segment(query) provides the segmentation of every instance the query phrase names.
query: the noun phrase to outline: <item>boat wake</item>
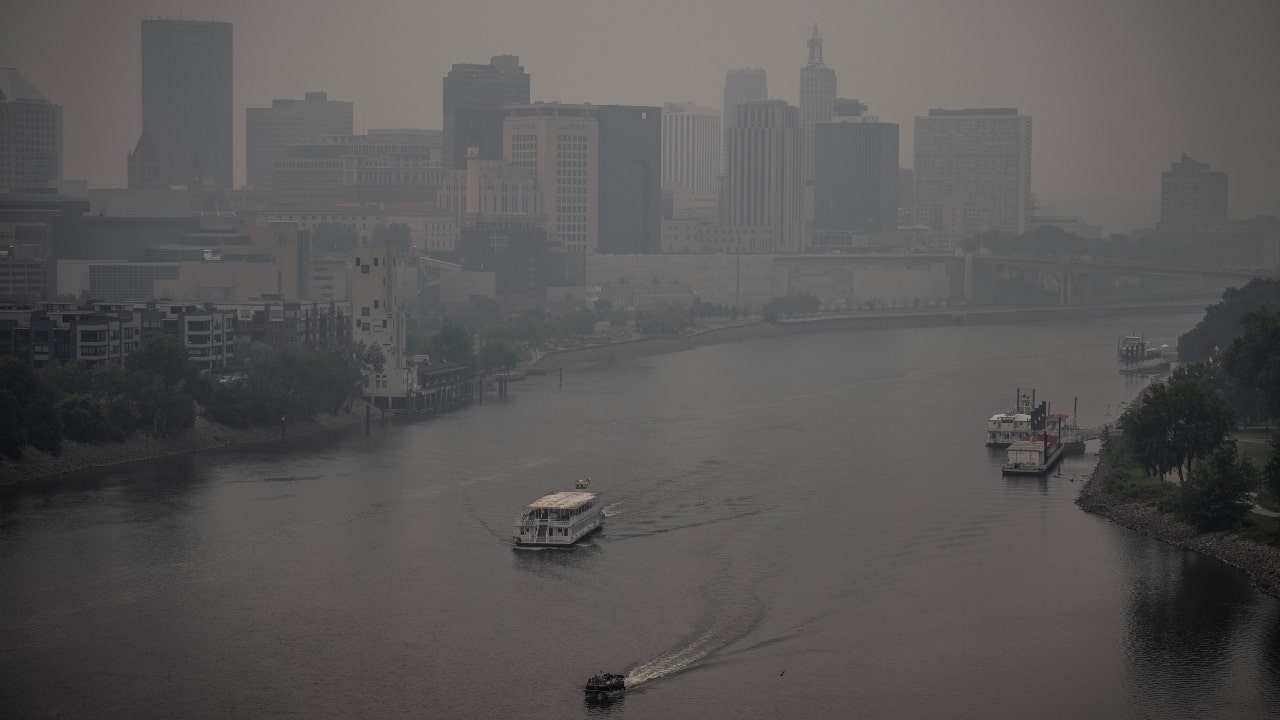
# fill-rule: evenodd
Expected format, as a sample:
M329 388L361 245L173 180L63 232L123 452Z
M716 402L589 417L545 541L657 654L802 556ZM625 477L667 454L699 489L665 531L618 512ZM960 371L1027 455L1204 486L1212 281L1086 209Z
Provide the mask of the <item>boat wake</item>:
M710 626L698 633L692 640L632 669L626 674L628 687L634 687L705 664L713 657L747 637L760 626L763 614L763 606L753 590L751 580L739 579L726 582L721 578L712 594L713 619ZM740 571L747 570L746 577L756 577L749 571L757 568L735 568Z
M601 510L606 518L619 515L622 511L618 509L622 503L620 500L619 502L605 505Z

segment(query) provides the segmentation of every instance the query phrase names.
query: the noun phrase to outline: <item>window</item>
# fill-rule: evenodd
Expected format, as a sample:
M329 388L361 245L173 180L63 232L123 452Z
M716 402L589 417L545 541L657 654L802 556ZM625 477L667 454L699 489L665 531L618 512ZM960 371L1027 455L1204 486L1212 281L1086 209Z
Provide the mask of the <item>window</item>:
M374 301L373 308L375 309L379 309L379 305L380 301L376 299Z
M370 308L367 306L363 306L361 309L361 317L370 317Z

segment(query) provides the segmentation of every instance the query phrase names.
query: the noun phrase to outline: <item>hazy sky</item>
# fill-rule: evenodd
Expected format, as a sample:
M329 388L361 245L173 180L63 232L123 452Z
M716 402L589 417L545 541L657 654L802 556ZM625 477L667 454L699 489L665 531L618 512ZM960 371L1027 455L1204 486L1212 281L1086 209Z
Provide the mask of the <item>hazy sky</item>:
M6 0L0 7L0 66L15 66L65 111L65 176L88 179L92 186L124 186L126 157L140 131L140 21L151 16L225 20L234 23L235 172L239 183L244 178L244 109L316 89L355 103L357 131L371 127L441 127L441 80L454 62L486 62L493 54L516 53L531 76L533 100L643 104L685 99L719 108L725 69L749 65L767 69L771 96L798 103L798 72L807 59L806 41L813 21L820 23L827 65L837 70L839 95L869 103L870 113L901 125L903 165L911 165L912 119L932 108L1011 106L1034 118L1033 190L1039 201L1079 208L1101 207L1105 198L1133 199L1130 207L1156 212L1160 173L1184 151L1229 173L1232 216L1280 211L1280 41L1280 0L980 0L631 0L365 0L356 3L325 0Z

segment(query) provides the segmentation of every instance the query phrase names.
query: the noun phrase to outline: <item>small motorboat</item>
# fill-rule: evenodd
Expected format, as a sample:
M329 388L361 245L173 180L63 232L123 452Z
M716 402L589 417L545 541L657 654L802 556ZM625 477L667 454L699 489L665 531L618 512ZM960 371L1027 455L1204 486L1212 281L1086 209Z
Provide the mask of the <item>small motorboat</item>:
M600 672L588 679L585 688L585 692L588 696L620 692L625 690L625 675Z

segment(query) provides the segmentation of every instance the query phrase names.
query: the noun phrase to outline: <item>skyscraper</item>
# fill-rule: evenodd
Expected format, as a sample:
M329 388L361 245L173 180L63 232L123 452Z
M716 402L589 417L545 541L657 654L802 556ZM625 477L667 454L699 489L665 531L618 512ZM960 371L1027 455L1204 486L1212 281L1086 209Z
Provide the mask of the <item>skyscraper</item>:
M160 165L160 178L164 185L187 184L197 173L219 187L229 188L233 186L232 110L232 24L223 22L182 20L143 20L142 25L142 129L148 133L155 147Z
M503 106L530 103L530 77L519 64L518 55L500 55L492 57L489 64L455 64L443 80L443 164L446 169L466 170L469 147L477 147L481 160L502 158L504 117Z
M62 178L63 160L63 135L62 106L51 102L15 68L0 68L0 188L37 187L49 186Z
M814 218L814 190L815 166L814 127L818 124L831 122L836 101L837 83L835 69L824 66L822 41L816 22L811 36L807 43L809 51L807 65L800 70L800 114L801 126L804 132L802 164L805 187L805 218L811 222Z
M718 110L687 103L665 103L662 114L662 188L673 192L706 195L715 194L718 190L718 174L721 132L721 116Z
M834 114L837 91L837 83L835 69L824 66L823 55L823 43L815 23L810 39L806 42L809 50L807 65L800 71L800 118L802 127L809 128L816 124L829 122Z
M828 123L814 125L815 163L815 236L846 236L852 234L887 234L896 230L899 144L899 127L895 124L877 122L875 118L855 114L837 115Z
M930 109L928 116L915 117L914 154L915 159L913 221L930 226L940 237L956 241L988 230L1016 234L1030 230L1033 214L1031 186L1032 120L1011 108L956 109Z
M505 108L504 137L505 156L512 165L534 172L540 188L549 231L561 240L567 253L581 259L585 270L584 256L598 250L599 204L599 108L595 106L540 102L532 104L512 105Z
M613 254L658 253L661 241L662 111L660 107L597 105L598 141L599 215L597 252Z
M802 249L804 221L802 204L801 149L802 132L797 108L781 100L755 100L738 105L734 124L727 130L724 179L720 212L723 225L769 227L772 233L770 252L798 252Z
M722 111L723 125L722 140L727 139L727 131L737 120L736 108L747 101L768 99L766 70L759 68L740 68L727 70L724 89L724 99Z
M274 161L284 158L287 147L308 140L317 141L328 136L353 135L353 104L349 101L329 100L326 92L306 92L303 100L273 99L271 108L246 108L246 185L259 189L271 187Z
M161 190L166 188L166 184L161 180L161 167L157 150L148 133L144 130L141 134L134 150L129 153L127 160L127 187L131 190Z
M1209 164L1196 161L1184 152L1180 161L1172 164L1171 169L1161 173L1161 211L1159 230L1192 231L1219 228L1226 222L1228 207L1228 175L1224 172L1210 170Z

